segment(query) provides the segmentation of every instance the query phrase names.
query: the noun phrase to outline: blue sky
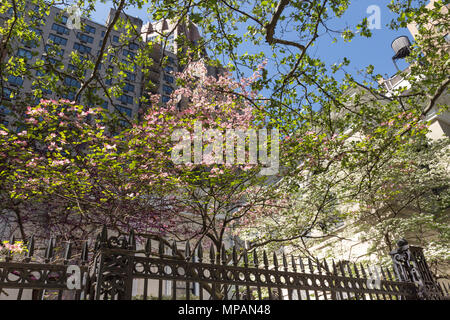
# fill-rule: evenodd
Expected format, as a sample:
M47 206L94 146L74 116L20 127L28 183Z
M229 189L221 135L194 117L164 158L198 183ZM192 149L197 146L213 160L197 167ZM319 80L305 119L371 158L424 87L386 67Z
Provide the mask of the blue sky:
M375 72L385 76L392 76L396 71L391 58L394 54L391 45L392 40L401 35L407 35L412 42L412 37L407 29L397 30L390 30L387 26L395 16L386 6L391 0L354 0L343 17L336 19L330 26L334 29L342 30L346 27L356 31L355 26L365 17L371 16L366 12L369 5L378 5L381 10L381 29L372 29L373 35L371 38L366 38L357 36L349 43L345 43L340 37L337 43L332 44L332 38L325 34L318 42L317 46L311 49L310 54L321 58L328 64L339 62L346 56L352 63L346 69L346 71L356 75L357 70L362 69L371 64L375 66ZM104 24L109 12L109 8L113 6L110 0L105 3L98 3L96 7L96 12L92 15L92 19L100 23ZM149 21L146 9L128 8L126 11L129 15L139 17L145 22ZM398 64L401 70L406 67L406 63L400 60Z

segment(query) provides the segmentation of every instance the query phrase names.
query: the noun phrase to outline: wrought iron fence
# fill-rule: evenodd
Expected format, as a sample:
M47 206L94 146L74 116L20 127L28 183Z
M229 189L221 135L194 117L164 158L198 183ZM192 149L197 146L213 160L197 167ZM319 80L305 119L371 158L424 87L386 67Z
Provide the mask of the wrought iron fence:
M109 236L105 227L95 242L95 249L89 259L87 243L83 245L79 257L74 260L71 253L72 245L68 243L59 261L54 257L54 240L49 240L43 262L32 261L34 242L32 238L28 243L28 251L23 261L15 262L8 256L0 265L0 296L16 290L16 299L23 299L23 291L32 289L31 299L55 299L126 300L132 299L243 300L279 299L284 300L397 300L420 299L445 299L449 294L448 286L437 284L427 265L421 249L409 246L406 242L400 242L398 249L392 252L393 268L367 266L342 261L338 262L274 254L270 260L266 252L248 251L235 247L217 251L212 245L206 255L201 244L192 251L188 242L182 250L175 242L170 245L165 241L147 240L142 250L136 250L136 241L133 231L126 237Z

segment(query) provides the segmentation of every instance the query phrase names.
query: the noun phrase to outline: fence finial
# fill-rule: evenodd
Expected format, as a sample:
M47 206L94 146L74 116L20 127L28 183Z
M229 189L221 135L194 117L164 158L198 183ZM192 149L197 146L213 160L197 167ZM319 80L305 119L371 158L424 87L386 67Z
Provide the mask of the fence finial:
M88 262L88 242L86 241L85 240L82 248L81 258L84 263Z
M211 244L210 249L210 253L209 251L210 257L210 263L213 264L215 263L215 255L214 244Z
M54 244L54 239L55 238L51 237L48 242L45 254L45 258L48 262L53 256Z
M257 250L255 248L253 251L253 261L255 268L258 268L259 266L259 262L257 254Z
M101 246L105 246L107 244L108 240L108 231L106 225L103 225L100 236L100 244Z
M248 268L248 254L247 249L244 249L243 253L244 267L247 268Z
M202 263L203 259L203 251L202 244L203 243L199 242L197 251L197 255L200 263Z
M177 241L173 240L172 245L171 252L172 250L172 256L175 257L177 256L177 251L178 251L176 242Z
M185 260L187 261L189 260L191 255L191 251L189 241L186 241L185 248Z
M227 259L226 252L224 244L222 244L221 249L221 257L222 265L226 265Z
M237 250L235 244L233 247L232 253L233 265L235 265L235 267L238 263L237 254Z
M159 242L159 247L158 249L159 255L161 258L164 254L164 243L162 239L160 239Z
M32 257L34 253L34 250L35 238L33 234L30 239L27 247L28 251L27 254L27 258L31 258Z
M148 256L150 256L151 252L151 239L149 238L147 238L145 246L145 254Z
M263 260L264 266L267 270L269 268L269 264L266 251L265 249L263 252Z
M286 257L284 251L282 254L282 258L283 266L285 271L288 271L288 265Z
M128 246L129 249L132 250L136 250L136 246L135 233L133 229L131 229L129 233Z
M70 260L72 252L72 244L69 239L69 241L66 244L64 255L64 259L67 263Z
M301 272L304 273L305 273L305 264L304 266L303 261L300 255L298 259L299 260L299 264Z
M295 260L294 255L291 254L291 260L292 270L295 272L297 272L297 268Z

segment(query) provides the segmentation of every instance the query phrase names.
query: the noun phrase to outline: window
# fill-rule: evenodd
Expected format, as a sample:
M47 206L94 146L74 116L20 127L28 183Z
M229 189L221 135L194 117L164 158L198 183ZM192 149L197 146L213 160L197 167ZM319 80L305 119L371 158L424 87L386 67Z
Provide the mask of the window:
M106 36L105 35L105 31L102 31L101 34L102 37Z
M64 82L66 85L79 88L81 86L79 82L75 79L71 77L67 77L69 76L65 77Z
M15 76L11 75L10 77L9 75L8 82L12 85L17 86L21 86L23 83L23 78L18 76Z
M103 44L103 39L99 41L99 46L101 47Z
M78 43L75 43L73 47L73 49L77 50L78 51L83 54L85 53L89 53L91 52L91 48L82 44Z
M53 65L55 65L59 62L58 61L50 57L44 57L45 60L49 63Z
M19 48L17 54L19 56L23 57L27 59L31 59L32 58L32 54L31 51L21 48Z
M170 83L174 83L174 77L169 75L164 74L163 78L164 78L165 81Z
M123 94L125 95L122 95L117 99L123 103L128 104L133 104L133 98L131 96L127 95Z
M77 71L77 67L73 66L75 65L69 64L68 63L68 68L67 66L68 71L75 72Z
M108 109L109 105L107 101L104 101L101 105L102 108L107 109Z
M125 113L128 117L131 117L132 115L132 110L129 108L121 106L117 106L117 109L120 110L121 113Z
M81 69L78 69L75 65L71 64L68 64L67 69L68 71L76 73L77 71L79 74L80 70ZM83 74L86 75L87 71L88 70L83 70Z
M42 36L42 30L31 27L29 27L29 30L33 32L38 36Z
M80 41L85 42L91 43L92 44L94 39L93 37L86 35L82 33L77 33L77 37Z
M170 97L163 95L162 97L162 101L163 103L167 103L170 99Z
M11 97L12 92L11 91L9 88L3 88L3 97L6 99L10 99Z
M1 105L0 106L0 113L3 113L5 115L9 114L11 112L10 109L5 106Z
M53 23L52 28L52 30L57 32L59 34L64 34L69 35L69 29L63 26L59 25L55 23Z
M113 36L113 42L119 42L119 37L117 36Z
M124 55L128 57L134 58L135 57L135 53L132 52L126 49L123 49L123 55Z
M69 94L64 94L63 93L62 98L66 99L70 101L74 101L75 97L75 93L71 92L67 93Z
M24 46L28 48L36 48L38 44L37 40L35 39L31 39L33 40L23 40L21 41Z
M95 34L96 32L96 28L89 25L85 25L84 28L84 30L88 33L90 33Z
M174 89L172 87L165 85L163 85L163 92L168 95L170 95L173 91Z
M169 62L173 64L174 62L175 64L175 61L173 57L168 56L167 58Z
M167 66L163 69L167 72L170 73L174 71L174 68L170 66Z
M64 16L61 17L61 22L64 24L66 24L68 19L68 17Z
M123 91L132 92L134 92L135 88L135 86L130 84L126 83L123 89Z
M67 39L61 37L53 34L50 34L48 38L50 40L54 43L56 44L65 46L67 43Z
M53 50L55 50L56 54L60 56L63 56L64 54L64 50L56 47L52 45L48 44L46 45L45 46L45 52L48 53L52 51Z
M136 43L133 43L129 44L129 49L132 50L137 50L138 49L138 45Z
M135 74L131 73L126 71L125 74L126 72L126 80L133 81L135 81L136 77Z
M112 79L106 79L105 84L108 85L112 85Z

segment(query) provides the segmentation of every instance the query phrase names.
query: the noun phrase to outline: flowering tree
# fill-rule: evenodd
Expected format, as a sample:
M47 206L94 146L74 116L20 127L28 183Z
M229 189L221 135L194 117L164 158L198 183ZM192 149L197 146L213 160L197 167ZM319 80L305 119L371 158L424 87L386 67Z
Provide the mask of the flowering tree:
M91 223L107 223L119 229L141 226L140 232L170 232L179 237L208 236L218 249L229 226L246 231L254 246L285 243L305 247L302 242L318 227L326 231L329 225L348 215L374 218L378 222L363 225L377 232L379 248L389 248L394 238L404 233L383 227L390 226L406 203L420 203L419 216L428 208L442 208L435 214L409 221L411 230L431 219L435 227L445 218L446 183L443 168L432 163L432 159L446 159L437 152L447 141L437 144L429 142L430 171L421 169L421 153L411 152L423 141L426 128L420 120L432 110L443 113L449 105L441 100L448 91L449 79L448 46L442 32L449 29L445 1L435 1L433 7L425 8L426 1L392 1L388 7L398 17L385 27L396 29L414 23L421 26L409 58L410 68L401 74L411 85L392 92L379 85L381 78L370 64L359 76L346 71L350 61L343 57L337 64L329 64L309 52L313 46L319 47L319 40L330 35L333 43L325 43L325 51L338 41L349 42L356 36L372 37L366 18L352 29L332 30L330 23L341 18L351 5L350 0L276 0L255 2L231 0L187 2L183 1L153 1L148 9L153 20L170 19L176 26L196 23L204 33L204 39L190 41L182 36L178 38L178 60L182 66L208 52L214 65L227 65L242 82L233 82L228 74L215 79L190 69L180 76L180 87L163 109L156 96L140 99L148 109L142 115L143 122L121 131L115 125L103 124L97 116L101 112L63 102L49 103L26 110L46 89L65 96L69 90L82 105L99 106L101 88L108 99L122 94L127 72L139 66L145 75L152 65L164 66L164 55L156 62L150 58L156 42L160 40L164 48L175 29L160 35L158 39L143 44L139 32L122 13L130 6L142 7L147 1L123 0L112 1L117 10L107 28L106 37L113 28L124 26L126 31L118 46L104 44L96 57L74 52L70 61L77 71L67 69L57 58L57 46L48 52L47 58L34 61L15 54L18 42L45 41L28 27L38 28L49 7L43 0L30 1L40 6L38 10L25 10L25 0L12 0L1 3L1 12L13 11L1 26L0 65L1 80L17 77L33 79L33 91L12 93L15 102L10 105L18 127L26 128L20 134L2 129L1 178L2 206L15 213L14 221L20 224L35 216L21 210L46 205L47 220L59 226L75 221L74 227L63 229L79 232ZM213 164L206 157L204 165L174 164L171 158L172 134L176 129L184 129L191 134L201 120L203 131L216 128L220 131L232 126L260 129L263 125L280 128L285 139L281 147L280 167L285 178L278 184L261 187L264 179L258 175L259 166ZM118 56L123 46L129 45L133 40L141 45L139 52L130 64L121 63ZM96 0L78 1L87 16L95 6ZM79 89L60 85L67 75L80 82ZM272 68L262 68L259 77L246 79L266 59ZM109 61L116 71L101 77L100 67ZM5 102L5 87L2 81L1 104ZM346 210L337 210L336 205L347 206ZM436 185L440 199L433 196ZM106 80L111 80L114 85L106 86ZM359 210L353 210L356 201Z
M171 100L165 105L161 105L159 95L152 96L150 105L140 121L116 134L105 128L105 116L100 109L88 109L69 101L42 100L38 106L28 108L24 129L17 133L4 128L0 131L2 166L2 188L6 206L13 209L23 236L41 220L45 230L74 238L86 237L100 223L124 233L131 228L142 234L165 235L169 234L178 239L209 238L220 251L231 222L244 216L251 208L262 204L270 194L264 185L265 177L260 174L261 164L235 163L236 148L232 148L232 161L220 161L226 142L219 139L226 129L237 128L245 130L259 128L263 125L250 102L258 93L249 88L258 75L235 82L228 72L216 78L208 75L204 63L191 63L178 77L183 86L172 94ZM206 138L200 147L201 161L181 163L174 161L174 147L179 139L188 141L187 153L191 154L191 137L195 140L195 127L200 121L202 126L199 133ZM206 152L209 145L216 145L219 140L220 151ZM186 134L173 141L176 130ZM216 136L207 136L209 128L216 130ZM244 152L247 159L249 151L248 147Z

